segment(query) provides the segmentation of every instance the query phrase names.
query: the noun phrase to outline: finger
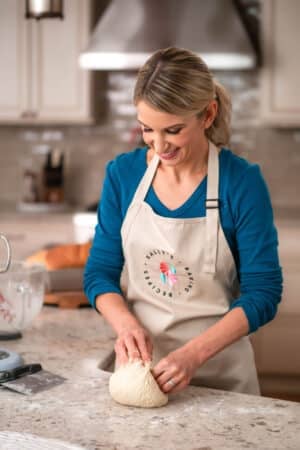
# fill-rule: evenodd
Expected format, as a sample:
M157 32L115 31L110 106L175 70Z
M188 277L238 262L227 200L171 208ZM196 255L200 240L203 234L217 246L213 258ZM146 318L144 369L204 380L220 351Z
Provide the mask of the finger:
M150 360L152 360L153 352L153 344L151 338L147 337L146 342L148 352L150 356Z
M128 361L128 357L127 350L123 341L118 341L115 346L116 360L116 366L118 367L127 363Z
M160 360L152 370L152 373L156 380L158 379L158 377L162 375L168 368L168 364L164 357L163 359Z
M152 356L148 349L147 342L144 336L142 336L138 339L136 338L137 345L139 349L139 351L143 361L148 362L146 361L151 361L151 356Z
M174 387L171 391L168 392L171 394L173 394L179 392L183 390L188 386L189 382L185 379L184 379L175 386Z
M133 360L136 359L141 359L141 357L139 349L135 340L133 337L134 336L128 336L124 341L125 345L127 350L128 358Z
M180 381L182 377L176 370L171 370L169 367L168 370L164 371L157 379L156 377L156 381L162 389L170 380L176 381L176 383Z
M163 390L163 392L168 393L174 392L174 391L182 382L182 378L176 377L172 376L174 377L169 378L169 380L165 382L162 386L161 390Z

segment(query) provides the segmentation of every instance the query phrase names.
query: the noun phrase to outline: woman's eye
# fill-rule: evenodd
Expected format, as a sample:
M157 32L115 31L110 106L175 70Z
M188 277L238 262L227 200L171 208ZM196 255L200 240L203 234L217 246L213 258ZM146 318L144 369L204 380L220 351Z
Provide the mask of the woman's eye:
M174 134L172 135L180 134L178 133L182 130L181 129L178 129L174 130L168 130L167 133L170 134Z
M180 127L180 129L168 130L166 130L166 133L169 134L175 135L180 133L181 129ZM153 131L152 129L148 128L144 128L146 127L142 128L142 132L144 133L148 133Z

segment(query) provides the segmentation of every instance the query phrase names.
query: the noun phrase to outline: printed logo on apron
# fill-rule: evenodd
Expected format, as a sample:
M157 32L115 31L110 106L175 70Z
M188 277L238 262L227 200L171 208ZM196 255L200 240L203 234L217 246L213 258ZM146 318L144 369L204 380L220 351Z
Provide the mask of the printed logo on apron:
M182 261L176 258L168 252L160 249L154 249L146 254L144 261L144 281L148 289L158 297L163 298L167 300L171 300L175 298L188 296L194 285L194 278L189 266Z

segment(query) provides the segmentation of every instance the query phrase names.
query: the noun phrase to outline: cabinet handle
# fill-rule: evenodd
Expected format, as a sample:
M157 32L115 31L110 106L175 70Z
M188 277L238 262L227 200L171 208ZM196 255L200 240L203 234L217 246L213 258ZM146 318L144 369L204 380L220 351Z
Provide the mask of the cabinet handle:
M36 111L32 111L28 110L23 112L22 111L21 117L24 118L35 118L39 115L38 114Z

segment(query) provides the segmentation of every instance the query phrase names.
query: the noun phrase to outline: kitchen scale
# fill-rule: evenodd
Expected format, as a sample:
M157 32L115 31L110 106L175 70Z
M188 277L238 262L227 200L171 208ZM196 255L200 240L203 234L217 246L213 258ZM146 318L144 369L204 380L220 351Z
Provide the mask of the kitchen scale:
M21 394L29 395L34 394L59 385L63 383L66 379L64 377L55 374L43 369L41 364L39 363L24 364L23 358L19 354L6 349L0 348L0 388L8 389Z
M13 369L23 364L24 363L23 359L20 355L16 353L3 348L0 348L0 371L9 370Z

